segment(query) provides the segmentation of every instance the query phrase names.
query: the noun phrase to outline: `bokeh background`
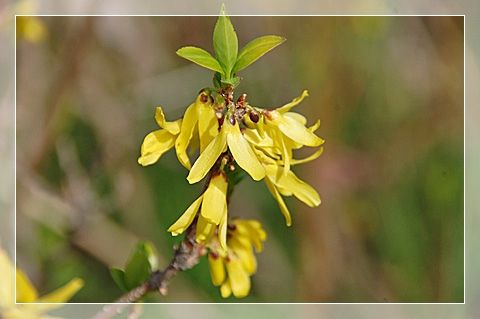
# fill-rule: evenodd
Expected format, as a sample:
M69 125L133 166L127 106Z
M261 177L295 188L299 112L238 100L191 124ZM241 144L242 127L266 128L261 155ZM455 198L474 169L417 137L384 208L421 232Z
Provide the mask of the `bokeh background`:
M241 45L258 36L270 33L285 36L288 41L240 74L244 78L236 93L247 93L252 104L267 107L280 106L308 88L310 95L297 110L312 120L322 119L318 134L326 139L325 151L319 159L296 169L298 175L319 190L323 205L313 210L294 200L286 200L293 214L293 226L287 229L276 203L263 184L244 179L232 197L231 216L248 216L261 220L269 234L249 298L227 302L464 302L464 218L463 195L464 143L463 136L464 41L463 17L232 17ZM155 106L162 104L169 120L180 117L202 87L211 86L211 73L177 57L174 52L183 45L196 45L212 51L211 36L216 17L35 17L35 37L17 33L17 260L42 293L50 291L77 275L87 282L72 302L111 302L122 293L109 276L108 266L122 266L138 239L154 242L164 266L172 256L172 245L179 241L165 231L199 193L201 187L188 185L185 171L171 151L157 164L143 169L136 162L143 137L157 126L153 118ZM211 285L206 259L194 269L178 275L172 282L168 297L152 296L151 302L222 302L217 288ZM25 25L33 18L17 17L17 32Z

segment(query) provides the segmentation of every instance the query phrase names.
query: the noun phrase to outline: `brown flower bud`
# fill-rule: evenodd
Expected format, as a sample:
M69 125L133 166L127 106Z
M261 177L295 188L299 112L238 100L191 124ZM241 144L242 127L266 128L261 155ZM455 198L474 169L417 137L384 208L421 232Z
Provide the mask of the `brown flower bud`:
M249 117L252 122L257 123L259 120L259 116L257 112L253 111L252 110L249 114Z

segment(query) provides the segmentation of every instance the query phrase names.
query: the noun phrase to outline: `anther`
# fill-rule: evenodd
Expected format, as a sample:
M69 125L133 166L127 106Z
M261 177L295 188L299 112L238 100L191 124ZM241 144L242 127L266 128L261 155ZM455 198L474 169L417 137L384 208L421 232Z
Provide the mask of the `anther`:
M253 111L252 110L249 114L249 117L252 122L257 123L259 120L259 116L257 112Z
M200 100L202 103L206 103L207 102L209 98L208 95L207 95L203 93L200 95Z
M234 116L235 115L231 115L229 118L229 122L231 125L235 125L236 124L236 120Z

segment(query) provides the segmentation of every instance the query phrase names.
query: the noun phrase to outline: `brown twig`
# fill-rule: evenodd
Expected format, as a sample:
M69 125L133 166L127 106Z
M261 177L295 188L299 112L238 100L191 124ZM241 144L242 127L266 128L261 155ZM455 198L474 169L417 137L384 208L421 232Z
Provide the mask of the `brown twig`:
M166 295L169 282L178 272L187 270L192 268L198 264L201 257L207 252L204 245L196 242L196 229L197 217L188 228L184 239L175 250L173 258L166 268L162 271L158 270L152 273L148 279L144 283L124 294L112 304L107 306L100 312L95 315L92 319L108 319L119 313L125 308L144 297L147 293L157 291L162 295ZM207 177L202 193L206 191L211 178L219 169L222 155L214 166L210 171Z

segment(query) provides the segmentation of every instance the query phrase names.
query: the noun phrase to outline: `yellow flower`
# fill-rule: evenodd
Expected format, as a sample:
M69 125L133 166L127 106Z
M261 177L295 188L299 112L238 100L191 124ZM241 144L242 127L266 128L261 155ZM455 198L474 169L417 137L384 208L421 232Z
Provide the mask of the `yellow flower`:
M173 122L166 121L165 116L161 107L157 107L155 117L157 123L162 129L151 132L144 139L141 149L141 155L137 162L144 166L150 165L158 161L163 154L175 146L177 156L181 164L188 169L190 169L190 161L186 151L188 147L194 145L195 140L199 141L200 152L203 152L206 147L218 133L218 123L212 103L211 97L205 92L201 92L196 99L187 109L184 115L183 119L179 119ZM196 147L191 147L192 151L196 151Z
M198 217L196 228L196 238L198 242L207 242L213 235L218 225L219 229L219 239L222 247L226 248L227 205L226 199L228 184L226 176L223 171L212 177L206 190L199 198L192 203L182 215L168 230L174 236L181 234L190 226L198 212L200 210Z
M310 128L305 127L306 119L303 115L290 111L293 107L297 105L308 95L308 91L304 90L301 96L296 98L283 106L274 110L264 112L265 126L265 130L272 138L276 149L282 156L285 168L284 173L286 174L290 168L290 160L292 157L292 150L297 149L303 146L317 147L324 143L323 139L314 134L314 132L319 125L319 123Z
M83 287L83 280L76 278L72 280L64 286L46 295L39 297L38 293L26 275L19 269L15 269L4 251L0 248L0 318L11 319L42 319L53 318L45 314L49 311L57 308L61 306L53 303L62 303L68 301L77 291ZM14 296L14 287L13 276L15 272L17 293L16 299ZM15 300L19 303L38 303L36 304L15 304Z
M156 107L155 119L157 123L162 129L151 132L145 138L141 147L141 155L138 160L138 163L144 166L150 165L158 161L161 156L175 145L175 141L180 131L182 120L180 119L173 122L167 122L161 106Z
M259 252L263 251L263 243L266 239L266 234L259 222L255 220L245 220L235 219L228 228L228 250L219 249L218 244L213 240L209 245L209 250L208 259L212 282L216 286L220 286L220 291L223 298L229 297L233 293L234 297L241 298L247 296L251 286L250 277L256 272L257 264L254 251Z
M228 120L224 120L220 133L215 137L201 154L190 170L187 180L192 184L201 180L208 172L215 163L221 154L227 150L227 146L237 163L242 168L256 181L263 179L265 175L265 171L250 144L243 135L241 131L238 123L233 116L227 116Z
M278 203L281 211L285 218L287 226L291 226L291 215L281 195L286 196L294 196L301 201L311 207L315 207L320 205L321 201L319 196L315 189L300 179L290 170L284 173L285 169L284 167L273 164L267 164L265 166L267 173L267 177L265 181L268 188Z

